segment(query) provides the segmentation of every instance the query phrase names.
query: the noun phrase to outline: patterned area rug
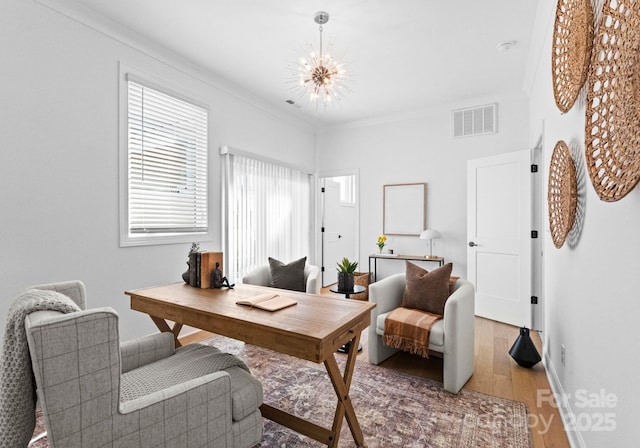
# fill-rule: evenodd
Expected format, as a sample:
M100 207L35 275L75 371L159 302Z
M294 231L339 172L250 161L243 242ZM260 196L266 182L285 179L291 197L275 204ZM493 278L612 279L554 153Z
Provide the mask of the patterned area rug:
M487 448L531 448L531 444L527 426L526 404L463 389L457 396L443 390L441 383L372 365L365 361L357 360L350 393L368 448ZM323 365L301 360L220 336L204 341L245 359L253 374L263 383L266 403L326 427L331 425L337 400L331 384ZM264 437L260 447L265 448L321 447L321 444L265 419ZM340 437L339 447L354 447L355 444L345 420ZM34 444L36 448L47 448L46 438ZM346 355L337 355L341 369L346 361ZM37 424L42 425L40 415Z

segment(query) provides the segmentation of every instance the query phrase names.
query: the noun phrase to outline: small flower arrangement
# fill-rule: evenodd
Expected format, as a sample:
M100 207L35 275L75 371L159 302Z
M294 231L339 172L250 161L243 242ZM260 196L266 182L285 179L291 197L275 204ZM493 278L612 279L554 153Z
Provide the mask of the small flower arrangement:
M379 252L382 253L382 251L386 243L387 239L386 234L385 236L384 234L379 236L376 243L379 249Z
M197 253L201 250L200 249L199 243L193 242L189 251L187 259L187 263L189 263L190 258L192 254Z

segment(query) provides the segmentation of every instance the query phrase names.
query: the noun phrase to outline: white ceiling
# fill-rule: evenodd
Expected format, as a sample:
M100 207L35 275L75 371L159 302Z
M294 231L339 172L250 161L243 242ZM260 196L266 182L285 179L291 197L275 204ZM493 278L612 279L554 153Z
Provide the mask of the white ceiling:
M177 0L64 0L67 4L77 3L176 53L277 106L318 124L329 124L368 119L473 98L522 92L524 73L538 0ZM317 50L319 35L313 16L319 10L327 11L331 18L324 28L325 48L329 39L334 43L334 55L346 55L350 91L341 102L325 110L298 100L300 108L286 104L285 100L298 98L287 79L291 77L290 69L312 43ZM515 47L505 53L498 52L496 46L503 41L516 41Z

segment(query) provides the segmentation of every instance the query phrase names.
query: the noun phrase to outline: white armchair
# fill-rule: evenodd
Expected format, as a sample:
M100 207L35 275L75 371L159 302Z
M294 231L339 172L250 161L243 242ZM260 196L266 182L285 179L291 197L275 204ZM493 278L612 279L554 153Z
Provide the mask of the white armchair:
M262 265L243 277L242 282L245 284L249 284L261 286L270 286L272 279L269 265ZM304 269L304 273L306 289L305 292L312 294L320 294L321 287L320 280L320 269L316 266L307 264Z
M474 308L475 292L472 283L459 278L454 285L453 292L447 300L445 305L443 318L434 324L431 330L429 341L429 349L443 355L443 375L444 389L457 394L474 372ZM369 353L369 361L376 365L387 359L399 350L385 345L381 340L384 333L384 320L390 312L401 305L406 282L404 274L396 274L374 283L369 286L369 301L377 305L371 312L372 317L368 335Z

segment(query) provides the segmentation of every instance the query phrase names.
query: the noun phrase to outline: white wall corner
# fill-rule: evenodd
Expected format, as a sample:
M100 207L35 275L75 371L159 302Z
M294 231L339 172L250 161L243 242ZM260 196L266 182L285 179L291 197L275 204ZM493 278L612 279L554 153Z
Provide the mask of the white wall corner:
M540 1L538 4L533 30L533 34L531 38L531 43L527 60L523 82L523 90L529 96L531 96L540 67L546 65L540 63L540 59L552 56L544 53L545 44L547 36L553 36L552 28L555 21L555 11L556 1ZM549 72L548 76L552 76Z

